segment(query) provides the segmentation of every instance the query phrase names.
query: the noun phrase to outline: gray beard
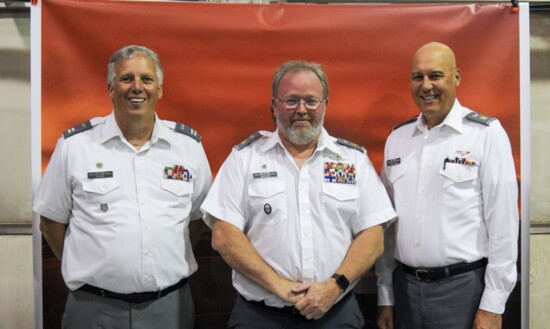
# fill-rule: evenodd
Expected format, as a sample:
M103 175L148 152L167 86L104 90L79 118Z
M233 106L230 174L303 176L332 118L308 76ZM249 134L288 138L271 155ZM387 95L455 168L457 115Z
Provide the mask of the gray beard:
M323 124L323 119L318 124L307 129L295 129L291 126L285 127L282 130L283 134L288 138L291 143L298 145L305 145L310 143L320 134L321 128Z

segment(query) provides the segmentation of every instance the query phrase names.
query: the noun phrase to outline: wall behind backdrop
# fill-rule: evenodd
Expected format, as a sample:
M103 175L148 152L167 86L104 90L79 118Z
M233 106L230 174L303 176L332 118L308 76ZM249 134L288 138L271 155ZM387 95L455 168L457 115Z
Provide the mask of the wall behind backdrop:
M393 126L419 113L408 91L411 56L420 45L430 41L440 41L454 48L463 77L457 94L462 104L476 111L499 118L511 139L519 177L519 19L509 3L495 4L385 5L243 4L115 1L43 0L42 5L42 143L44 168L62 131L93 117L107 115L112 111L106 83L107 61L116 50L128 44L140 44L154 49L160 56L165 72L163 99L158 104L157 112L161 118L182 122L198 130L203 136L203 143L214 174L234 145L256 130L273 130L275 126L269 113L273 70L283 62L292 59L303 59L324 64L331 87L325 125L330 134L366 146L376 169L381 167L384 143Z

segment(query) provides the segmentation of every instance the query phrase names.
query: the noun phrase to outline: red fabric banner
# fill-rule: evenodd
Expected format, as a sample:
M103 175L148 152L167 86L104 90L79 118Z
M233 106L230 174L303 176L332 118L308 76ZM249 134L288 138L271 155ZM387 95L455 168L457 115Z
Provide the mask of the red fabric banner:
M321 5L313 4L249 4L110 1L43 0L42 5L42 120L43 163L44 167L61 132L92 117L109 114L112 109L106 86L107 61L116 50L127 44L140 44L151 48L159 54L165 71L164 95L157 108L159 117L184 123L201 132L206 152L215 173L234 145L256 130L273 130L275 126L270 115L271 80L274 69L288 59L303 59L322 63L327 71L331 88L325 126L331 134L366 146L376 168L380 170L385 140L393 126L419 113L408 90L412 54L421 45L430 41L441 41L455 50L463 79L457 93L462 104L476 111L499 118L511 138L519 176L519 18L509 4L424 4L420 5L386 4Z

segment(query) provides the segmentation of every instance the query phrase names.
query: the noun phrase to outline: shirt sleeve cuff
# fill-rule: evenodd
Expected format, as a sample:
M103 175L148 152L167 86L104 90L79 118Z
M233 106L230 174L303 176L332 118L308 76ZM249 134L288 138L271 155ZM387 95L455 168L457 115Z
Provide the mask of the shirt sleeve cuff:
M479 308L483 310L498 314L503 314L504 312L506 302L509 296L509 293L502 291L497 291L485 289L483 293Z
M393 290L392 286L388 285L379 285L378 288L378 306L393 306L394 304L394 297Z
M222 209L207 199L202 203L201 208L203 214L203 220L209 228L212 228L213 217L214 218L228 222L234 225L242 230L244 227L244 218L238 214L232 212L227 210Z

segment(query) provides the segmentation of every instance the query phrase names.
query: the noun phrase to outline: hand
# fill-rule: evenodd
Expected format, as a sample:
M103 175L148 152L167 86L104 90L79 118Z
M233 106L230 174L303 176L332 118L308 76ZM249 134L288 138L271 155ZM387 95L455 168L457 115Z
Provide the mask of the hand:
M502 325L502 315L494 313L479 309L478 310L475 317L473 329L501 329Z
M286 302L294 305L300 301L306 294L309 287L309 285L303 284L285 279L281 278L280 282L276 285L277 289L274 293L281 299ZM303 288L295 291L294 288L298 286Z
M394 328L393 317L393 306L379 306L378 308L377 323L377 328L380 329L392 329Z
M340 288L335 281L330 279L326 281L317 283L306 283L295 286L292 290L295 293L305 293L305 295L299 302L295 304L296 309L307 319L320 319L334 304L342 292Z

